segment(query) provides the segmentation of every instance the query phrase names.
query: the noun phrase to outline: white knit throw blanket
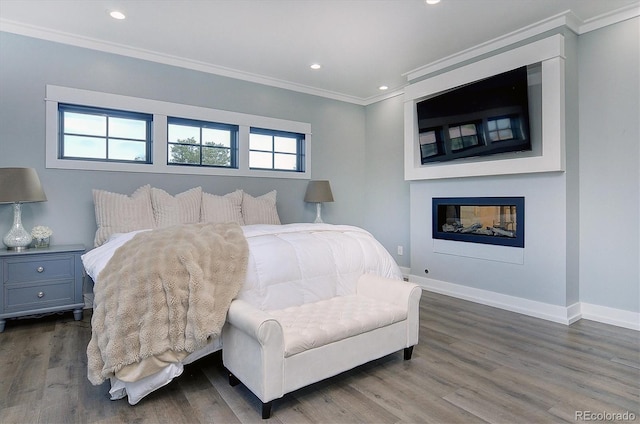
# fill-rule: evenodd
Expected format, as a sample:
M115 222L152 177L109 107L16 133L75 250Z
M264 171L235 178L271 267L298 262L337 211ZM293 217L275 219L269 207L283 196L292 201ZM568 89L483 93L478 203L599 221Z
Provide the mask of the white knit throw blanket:
M94 289L95 304L92 319L92 336L87 349L89 381L96 386L126 365L134 364L145 358L171 350L178 352L192 352L206 345L210 339L219 336L231 301L238 293L245 279L248 259L248 244L239 225L231 223L220 224L201 223L174 226L141 233L119 248L98 277Z

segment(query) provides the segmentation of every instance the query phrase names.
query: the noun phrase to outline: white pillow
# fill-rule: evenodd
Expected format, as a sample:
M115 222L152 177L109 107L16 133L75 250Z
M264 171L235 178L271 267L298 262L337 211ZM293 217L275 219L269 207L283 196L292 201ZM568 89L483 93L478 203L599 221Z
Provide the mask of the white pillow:
M131 196L94 189L92 190L94 202L96 222L98 228L95 235L94 244L96 247L101 245L114 233L124 233L137 230L156 228L153 213L151 199L151 185L146 185L137 189Z
M243 194L242 190L237 190L222 196L202 192L201 222L219 223L230 222L234 222L240 225L244 225L241 209Z
M157 227L161 228L179 224L192 223L196 223L200 221L200 216L202 196L202 191L201 187L196 187L174 196L161 189L155 188L151 188L151 198L155 222Z
M276 198L277 194L276 189L259 197L253 197L247 193L243 193L242 204L242 216L246 225L255 224L281 224L276 207Z

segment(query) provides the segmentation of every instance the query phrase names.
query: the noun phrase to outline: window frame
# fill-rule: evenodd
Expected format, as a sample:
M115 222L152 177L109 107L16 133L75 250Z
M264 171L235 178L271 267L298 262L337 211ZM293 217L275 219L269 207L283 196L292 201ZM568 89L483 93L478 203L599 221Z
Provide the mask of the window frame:
M46 85L45 109L46 168L100 171L141 172L169 174L208 175L300 179L311 179L311 125L307 123L208 108L183 104L52 85ZM58 155L59 149L59 130L58 107L59 103L117 110L133 111L153 115L152 130L152 149L151 156L153 163L109 162L94 160L59 159ZM237 168L231 168L207 166L178 166L168 163L168 117L178 117L200 121L222 123L238 126L238 143ZM284 132L304 134L304 171L298 172L249 168L249 132L252 127Z
M252 149L249 144L249 155L253 152L262 152L271 154L272 164L272 168L253 168L249 165L251 170L262 170L282 172L304 172L305 168L305 155L306 157L304 138L304 134L291 132L252 127L249 132L249 137L253 134L270 136L272 140L271 150L266 150ZM280 154L295 155L296 159L296 170L291 170L283 169L279 168L275 168L275 162L276 154ZM277 151L275 145L275 138L278 137L294 138L296 141L296 152L295 154L287 152Z
M447 150L450 154L455 155L468 150L476 149L487 145L484 140L484 128L482 120L468 120L447 125L446 141L447 143ZM464 134L464 128L473 127L473 134ZM454 138L452 135L452 131L457 131L458 133ZM475 141L470 144L468 143L471 138ZM460 146L456 146L459 142Z
M420 146L420 156L422 164L428 163L436 158L445 154L444 144L443 127L434 127L422 130L419 134L418 139ZM434 142L431 143L427 142L423 143L421 139L422 135L433 134ZM434 153L429 154L429 150L434 150Z
M507 115L488 117L486 120L486 128L487 140L491 143L499 143L522 139L522 126L517 114L505 114ZM506 120L510 123L507 128L499 128L499 121ZM511 136L507 138L503 138L500 132L507 130L511 132ZM496 127L495 129L490 129L491 123L495 123ZM497 138L492 137L492 134L496 134Z
M58 137L58 158L62 160L85 160L99 162L140 163L147 164L153 162L152 153L152 127L153 117L149 114L104 108L83 106L63 103L58 103L59 132ZM107 117L107 126L105 136L100 136L89 134L75 134L69 133L69 135L81 135L85 137L100 139L104 139L106 144L106 158L94 158L78 156L66 156L64 153L65 149L64 136L67 135L63 124L64 118L63 119L64 112L88 115L103 116ZM145 122L146 140L120 137L111 137L109 134L108 118L118 118L133 119ZM109 145L111 140L125 140L145 143L145 153L146 159L142 161L109 158Z
M238 139L239 127L236 125L223 123L197 120L172 116L167 118L167 133L170 132L168 128L170 124L197 127L200 131L200 143L195 145L199 147L200 153L200 164L169 162L169 147L172 145L189 145L172 142L167 138L167 165L173 166L215 167L225 169L238 169ZM228 148L230 156L230 163L228 166L222 165L211 165L202 163L203 155L203 148L208 146L202 144L202 133L203 129L210 129L225 130L231 133L230 147Z

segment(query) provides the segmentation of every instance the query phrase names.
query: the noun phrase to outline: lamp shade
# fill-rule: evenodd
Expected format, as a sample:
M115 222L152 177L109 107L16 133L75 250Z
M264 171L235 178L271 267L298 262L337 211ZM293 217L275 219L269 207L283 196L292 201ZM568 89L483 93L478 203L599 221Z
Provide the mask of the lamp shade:
M325 180L313 180L309 181L305 195L304 202L313 202L317 203L328 202L333 202L334 200L331 189L329 181Z
M47 199L39 180L36 170L32 168L0 168L0 203L14 203L37 202L47 201Z

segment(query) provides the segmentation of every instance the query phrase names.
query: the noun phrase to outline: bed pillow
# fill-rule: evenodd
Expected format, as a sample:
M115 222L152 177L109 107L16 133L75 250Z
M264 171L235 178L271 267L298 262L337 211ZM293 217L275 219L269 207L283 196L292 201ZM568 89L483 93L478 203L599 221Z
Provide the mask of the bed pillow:
M255 224L281 224L276 206L276 198L277 194L276 189L259 197L253 197L247 193L243 193L242 204L242 215L246 225Z
M215 223L234 222L240 225L244 225L241 209L243 194L242 189L221 196L202 192L201 221Z
M155 222L157 227L161 228L179 224L196 223L200 221L202 193L201 187L196 187L174 196L159 188L151 188L151 198Z
M93 195L97 228L94 240L95 247L102 245L113 233L124 233L137 230L150 229L155 228L155 222L152 208L151 197L151 185L146 185L139 188L129 196L122 194L102 190L92 189Z

